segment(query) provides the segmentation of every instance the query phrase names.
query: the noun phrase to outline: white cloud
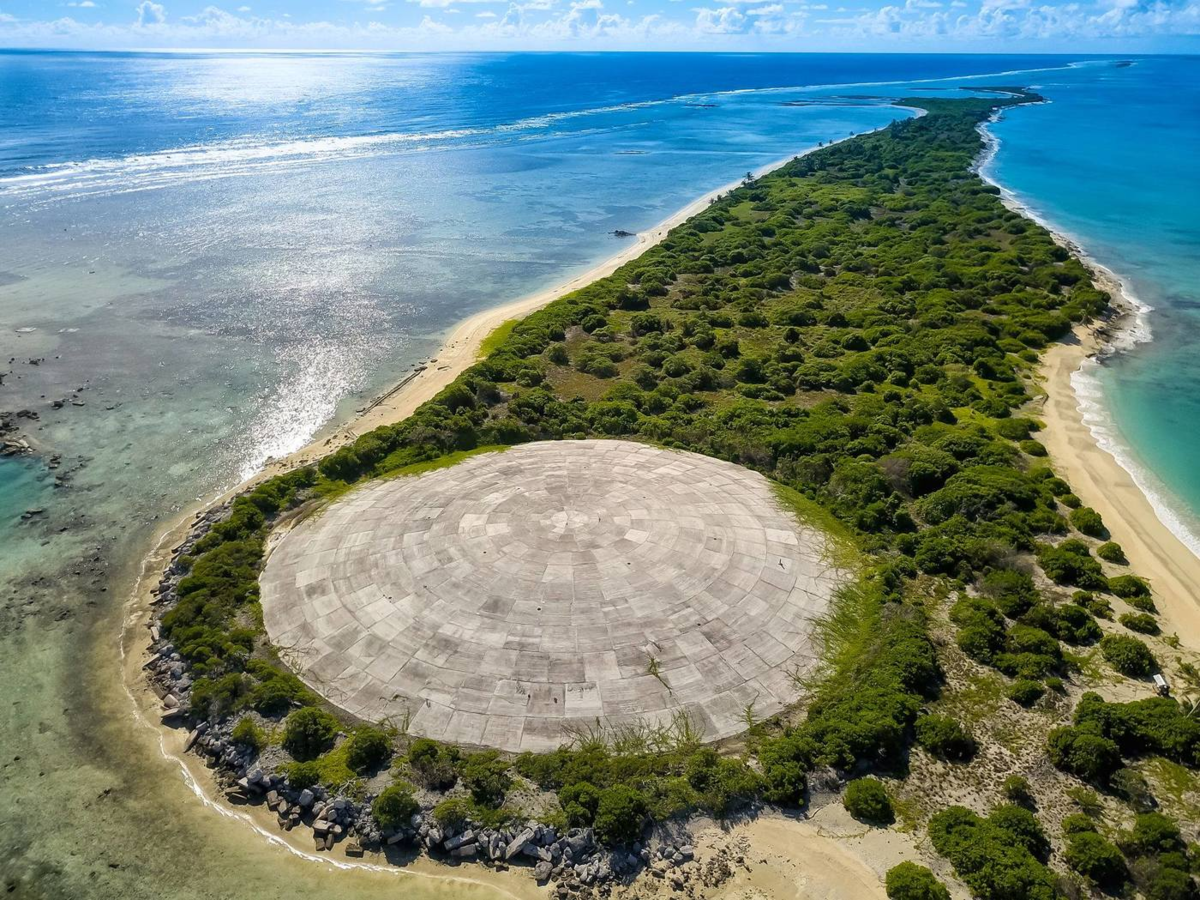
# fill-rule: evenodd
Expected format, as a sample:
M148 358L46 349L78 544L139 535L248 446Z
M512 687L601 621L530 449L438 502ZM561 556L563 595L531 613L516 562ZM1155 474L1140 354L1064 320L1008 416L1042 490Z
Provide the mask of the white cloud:
M140 28L153 25L163 25L166 21L166 12L163 5L147 0L143 0L137 8L136 26Z
M89 9L97 7L97 4L91 0L80 0L80 2L68 2L67 7Z
M747 21L746 16L734 7L728 6L714 9L710 8L704 8L698 9L695 23L696 30L702 34L735 34L741 32Z

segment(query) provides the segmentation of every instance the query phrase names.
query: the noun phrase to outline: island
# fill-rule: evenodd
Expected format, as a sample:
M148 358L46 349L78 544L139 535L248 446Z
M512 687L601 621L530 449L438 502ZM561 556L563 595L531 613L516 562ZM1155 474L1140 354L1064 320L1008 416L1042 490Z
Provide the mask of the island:
M146 668L169 723L216 772L229 802L269 807L283 830L308 829L315 850L401 863L414 851L495 867L523 864L562 897L605 895L646 881L677 891L718 887L742 861L733 849L698 854L691 823L736 821L838 805L865 829L914 836L876 894L897 898L948 898L946 884L986 900L1040 900L1134 887L1147 897L1194 897L1196 856L1179 825L1195 819L1200 721L1170 690L1200 687L1196 656L1162 630L1151 581L1130 567L1116 536L1056 472L1039 435L1039 363L1046 348L1122 309L1081 260L976 174L982 124L1008 107L1042 99L1023 88L1002 87L985 97L904 99L924 114L821 148L726 193L620 269L505 327L486 354L408 418L381 426L311 464L262 480L200 516L156 588Z

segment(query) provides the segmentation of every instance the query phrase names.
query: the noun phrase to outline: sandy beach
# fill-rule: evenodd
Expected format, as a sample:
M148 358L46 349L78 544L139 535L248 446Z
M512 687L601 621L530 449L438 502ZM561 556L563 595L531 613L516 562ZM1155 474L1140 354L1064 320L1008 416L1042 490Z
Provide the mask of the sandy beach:
M1100 513L1113 538L1124 549L1132 571L1149 579L1157 605L1167 623L1166 631L1175 631L1183 645L1200 650L1200 559L1164 525L1150 501L1116 459L1099 445L1084 421L1072 378L1087 359L1102 350L1112 327L1112 322L1077 328L1070 339L1052 346L1043 358L1040 372L1046 394L1040 411L1046 428L1037 436L1046 445L1056 473L1067 480L1084 503ZM1120 286L1101 276L1096 280L1117 298Z
M1090 257L1076 241L1060 232L988 174L999 147L996 137L984 126L985 149L975 167L981 177L1000 188L1003 202L1011 209L1049 229L1057 242L1086 264L1097 287L1110 293L1114 314L1106 320L1075 328L1069 337L1051 346L1042 356L1038 376L1045 392L1039 412L1046 428L1037 437L1046 446L1055 472L1069 482L1077 496L1101 515L1113 538L1124 549L1129 565L1119 569L1144 576L1152 585L1155 601L1166 622L1165 632L1175 631L1184 646L1200 650L1200 559L1164 524L1150 500L1116 458L1099 444L1084 420L1081 398L1077 394L1074 378L1084 363L1104 352L1110 343L1137 315L1138 305L1129 297L1119 277Z

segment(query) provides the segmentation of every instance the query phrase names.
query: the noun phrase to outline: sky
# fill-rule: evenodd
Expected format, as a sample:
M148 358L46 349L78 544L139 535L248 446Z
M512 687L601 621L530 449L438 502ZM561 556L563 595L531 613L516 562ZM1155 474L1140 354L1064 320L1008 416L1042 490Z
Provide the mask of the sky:
M917 52L1200 53L1200 0L783 0L230 0L218 5L202 0L0 0L0 48L108 49L545 50L661 50Z

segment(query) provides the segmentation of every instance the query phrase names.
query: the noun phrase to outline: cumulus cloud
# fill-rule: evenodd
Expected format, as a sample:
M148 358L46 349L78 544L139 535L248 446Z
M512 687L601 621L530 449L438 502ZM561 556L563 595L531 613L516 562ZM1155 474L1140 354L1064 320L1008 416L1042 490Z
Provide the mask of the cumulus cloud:
M147 0L143 0L137 8L136 26L140 28L153 25L163 25L166 21L166 11L163 5Z

